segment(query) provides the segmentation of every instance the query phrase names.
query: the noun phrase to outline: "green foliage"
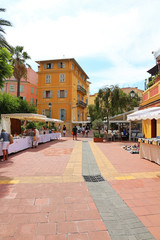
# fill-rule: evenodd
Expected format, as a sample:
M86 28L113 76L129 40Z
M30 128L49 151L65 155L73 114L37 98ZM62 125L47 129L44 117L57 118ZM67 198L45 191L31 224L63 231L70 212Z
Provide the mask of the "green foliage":
M98 130L99 132L100 135L100 130L103 128L104 124L102 120L103 119L95 119L92 123L92 128Z
M95 138L104 138L104 134L98 133L99 132L95 132L93 133Z
M29 105L27 101L21 99L14 96L12 96L8 94L4 93L0 93L0 114L15 113L36 113L37 111L34 105Z
M43 128L44 127L46 127L46 122L40 122L36 123L36 128L39 130Z
M88 106L88 109L91 122L92 122L96 119L98 118L98 112L95 105L92 104Z
M36 123L34 122L27 122L26 127L26 129L29 129L36 128Z
M8 21L1 18L0 19L0 48L4 47L8 49L9 51L11 47L10 46L7 42L3 34L5 34L4 26L12 26L12 24ZM5 12L5 9L4 8L0 8L0 12Z
M13 68L10 62L9 62L11 58L11 55L6 48L0 48L0 88L3 88L4 82L5 79L11 77L13 72Z
M27 52L24 52L23 50L23 46L16 46L16 47L11 49L12 58L13 74L17 81L17 97L21 96L20 95L20 81L22 77L26 78L27 76L27 66L31 67L26 63L26 60L30 59L30 57Z

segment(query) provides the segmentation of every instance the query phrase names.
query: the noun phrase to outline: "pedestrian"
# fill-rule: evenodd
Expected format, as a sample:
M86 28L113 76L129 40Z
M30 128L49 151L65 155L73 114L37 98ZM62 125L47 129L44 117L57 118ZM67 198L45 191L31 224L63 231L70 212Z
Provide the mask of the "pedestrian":
M85 131L85 127L83 125L82 130L82 135L84 138Z
M61 125L59 123L58 130L59 131L61 131Z
M0 135L0 140L2 137L3 141L2 146L3 156L3 160L0 161L3 161L8 160L8 148L10 143L9 139L9 135L3 128Z
M39 137L39 133L38 129L34 128L34 132L33 141L33 147L37 148L38 147Z
M87 138L88 136L88 134L89 130L87 125L86 124L85 131Z
M63 129L63 135L65 138L66 130L66 126L64 124Z
M72 130L73 134L73 141L74 139L77 140L77 127L75 125Z

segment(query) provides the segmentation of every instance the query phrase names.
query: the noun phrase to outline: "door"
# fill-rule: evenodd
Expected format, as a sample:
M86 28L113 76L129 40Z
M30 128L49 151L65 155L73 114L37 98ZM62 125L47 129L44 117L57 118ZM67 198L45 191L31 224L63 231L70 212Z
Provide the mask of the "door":
M153 119L151 121L151 138L155 138L157 135L157 120Z

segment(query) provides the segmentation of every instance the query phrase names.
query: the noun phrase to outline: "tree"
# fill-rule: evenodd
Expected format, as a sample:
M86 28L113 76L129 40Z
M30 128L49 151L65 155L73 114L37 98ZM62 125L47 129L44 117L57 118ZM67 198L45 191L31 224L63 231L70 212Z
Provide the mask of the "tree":
M98 113L96 109L96 106L93 104L92 104L88 106L88 110L91 123L92 122L96 119L97 119L98 115Z
M11 77L13 72L13 68L10 62L11 58L11 55L6 48L0 48L0 88L2 88L4 84L4 80L9 77Z
M0 114L15 113L36 113L37 111L34 105L29 105L27 101L21 100L21 99L14 96L12 96L8 94L4 93L0 93Z
M1 18L0 19L0 47L4 47L8 49L9 51L11 47L10 46L7 42L4 36L2 35L5 34L5 31L3 27L6 26L12 26L12 24L8 21ZM5 9L4 8L0 8L0 12L5 12Z
M126 105L128 100L126 94L122 92L122 90L116 85L117 86L110 85L112 86L106 87L104 88L99 90L97 97L95 100L96 109L100 118L103 120L107 120L107 129L109 129L109 118L114 115L117 114L122 113L125 108L126 110Z
M27 78L27 66L30 67L29 64L26 63L26 60L30 59L30 57L27 52L23 51L23 46L16 46L16 47L11 49L12 59L13 70L13 74L17 81L17 97L21 96L20 95L20 81L22 77Z
M100 135L100 131L104 125L103 121L101 120L103 119L95 119L92 124L92 128L95 129L97 129L99 132Z

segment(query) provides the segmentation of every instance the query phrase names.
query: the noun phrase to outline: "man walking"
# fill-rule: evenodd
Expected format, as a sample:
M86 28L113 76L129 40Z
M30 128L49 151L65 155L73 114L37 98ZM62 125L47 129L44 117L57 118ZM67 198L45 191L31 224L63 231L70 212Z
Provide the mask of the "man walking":
M77 127L75 125L72 130L73 132L73 141L74 139L77 140Z

